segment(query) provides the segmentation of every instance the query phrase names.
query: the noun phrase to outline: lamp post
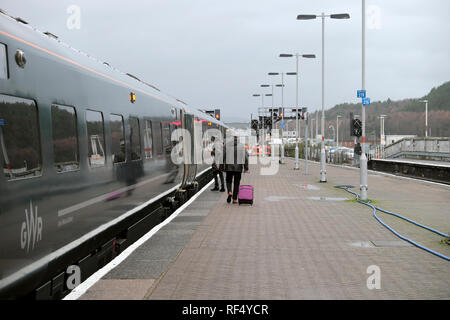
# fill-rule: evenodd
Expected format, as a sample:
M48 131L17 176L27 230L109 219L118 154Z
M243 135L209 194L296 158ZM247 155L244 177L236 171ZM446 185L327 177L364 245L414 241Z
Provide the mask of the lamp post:
M285 88L284 81L284 75L296 75L296 72L290 72L286 73L282 72L281 73L275 72L271 72L267 74L271 76L277 75L281 75L281 84L277 84L276 87L281 87L281 110L282 110L281 114L282 122L284 122L284 86ZM282 126L281 134L281 138L282 142L281 147L281 158L280 163L283 164L285 163L284 158L284 137L283 132L284 134L284 129Z
M362 201L368 201L368 169L365 142L366 144L366 136L365 107L363 103L361 103L362 113L361 115L362 119L362 136L361 141L362 151L360 159L360 197ZM365 91L366 89L366 77L365 73L366 57L365 49L366 43L366 25L365 21L366 17L365 10L365 0L362 0L362 87L361 89Z
M383 158L384 158L384 154L385 136L385 131L384 120L386 116L387 115L381 115L379 116L380 120L380 153L381 153L380 157Z
M274 102L274 98L272 98L272 130L273 130L275 126L275 119ZM272 148L275 149L273 148L274 144L274 136L273 131L271 131L272 144ZM275 72L271 72L267 74L270 76L279 75L279 73ZM271 86L272 88L272 96L274 93L274 86L281 86L272 84ZM274 155L273 149L271 153L272 154L272 158L274 158L275 153Z
M333 125L329 125L329 129L333 129L333 142L335 141L336 137L336 133L335 129ZM331 149L330 147L329 158L329 162L331 162ZM335 151L335 156L336 154L336 149Z
M338 143L339 137L339 118L343 118L342 117L341 115L337 115L337 120L336 125L337 123L337 127L336 132L337 130L336 139L336 148L339 148L339 141Z
M428 137L428 100L422 100L419 102L424 102L425 104L425 137Z
M324 100L325 96L324 92L325 74L324 70L325 64L325 59L324 55L325 45L324 37L325 33L325 18L328 17L332 19L349 19L350 15L346 13L344 14L335 14L325 15L325 12L320 15L298 15L296 20L310 20L315 19L318 17L322 17L322 134L321 157L321 173L320 182L326 182L326 174L325 151L324 137L325 115L324 106L325 102Z
M315 133L315 139L317 138L318 134L319 124L319 120L318 111L316 111L316 117L315 115L316 119L315 117L316 122Z
M261 95L261 108L259 108L258 116L260 119L261 115L261 112L263 112L262 121L262 128L263 150L263 157L265 154L265 127L264 104L264 96L272 96L269 94L253 94L253 97L260 97Z
M267 84L263 84L260 86L264 88L271 87L272 93L272 94L265 96L271 96L272 98L272 104L271 121L270 136L272 141L272 145L273 147L273 142L274 134L273 136L274 130L274 91L274 84L269 85ZM272 149L271 154L272 158L274 157L274 153Z
M279 57L296 57L296 71L295 76L296 74L296 137L295 158L295 165L294 170L299 170L299 156L298 158L299 152L298 146L299 138L299 121L298 117L299 107L299 76L298 78L299 70L299 57L306 58L315 58L315 54L300 54L297 53L293 54L280 54Z

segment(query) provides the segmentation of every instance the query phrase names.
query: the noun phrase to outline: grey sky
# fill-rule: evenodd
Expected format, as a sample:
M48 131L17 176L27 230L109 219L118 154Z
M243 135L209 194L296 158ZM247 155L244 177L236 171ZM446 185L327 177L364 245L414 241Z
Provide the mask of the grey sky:
M157 86L162 90L179 98L198 108L218 107L222 109L222 116L225 121L248 120L251 112L255 113L262 102L251 95L255 93L271 93L258 86L264 83L280 83L280 77L268 77L267 72L295 72L295 58L278 58L279 53L316 53L317 59L300 60L300 104L312 110L321 109L321 20L297 21L296 16L301 13L350 13L351 20L326 20L326 90L325 107L330 108L339 103L357 102L356 91L361 85L361 0L318 0L314 1L296 0L224 0L131 0L125 1L93 0L2 0L0 7L15 16L20 16L42 31L49 31L59 36L63 41L104 61L125 72L129 72ZM398 99L423 96L433 87L450 80L450 19L450 0L397 0L367 0L367 6L376 5L381 12L380 29L367 29L367 91L372 100ZM66 23L69 16L66 10L73 3L81 8L81 29L68 30ZM295 76L286 76L285 107L295 106ZM275 90L275 104L281 104L281 90ZM266 107L272 103L267 97Z

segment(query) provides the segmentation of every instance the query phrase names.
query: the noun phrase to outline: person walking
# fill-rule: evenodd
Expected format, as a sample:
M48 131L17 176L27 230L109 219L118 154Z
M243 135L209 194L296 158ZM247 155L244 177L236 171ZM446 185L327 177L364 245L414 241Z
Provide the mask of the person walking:
M224 150L224 167L226 174L226 182L228 194L227 203L230 203L232 198L234 203L238 203L238 198L240 182L242 175L243 170L246 174L248 171L248 153L243 144L238 142L238 137L234 136L227 139Z
M212 171L215 183L215 185L213 189L210 190L212 191L216 191L225 192L225 188L223 172L220 169L215 160L216 151L216 147L214 146L211 155L214 159L212 165ZM215 139L214 136L211 137L211 141L214 145ZM220 179L220 183L221 187L219 190L219 177Z

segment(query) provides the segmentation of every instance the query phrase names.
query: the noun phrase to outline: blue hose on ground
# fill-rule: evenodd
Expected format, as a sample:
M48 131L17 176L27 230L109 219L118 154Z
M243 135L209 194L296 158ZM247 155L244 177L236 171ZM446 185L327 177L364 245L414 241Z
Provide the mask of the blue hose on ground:
M435 255L445 260L450 261L450 258L442 254L421 245L403 236L396 231L381 220L376 214L377 210L389 214L393 215L416 225L423 228L433 232L444 237L450 237L449 235L424 225L418 223L412 220L395 213L382 209L378 208L374 206L370 202L366 202L359 200L360 196L358 193L348 190L354 186L343 185L345 186L335 186L336 188L344 190L356 196L356 201L372 208L373 210L373 215L380 223L397 236L402 239L410 243L415 246Z

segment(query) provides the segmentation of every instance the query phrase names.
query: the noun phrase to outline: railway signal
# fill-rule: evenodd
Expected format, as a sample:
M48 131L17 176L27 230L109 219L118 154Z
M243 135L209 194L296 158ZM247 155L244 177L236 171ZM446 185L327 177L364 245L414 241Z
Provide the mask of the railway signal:
M359 137L363 136L362 135L362 123L360 119L355 119L353 113L350 113L350 136Z
M216 120L220 120L220 109L215 109L214 112L214 116Z
M259 122L257 119L253 119L252 121L251 119L251 129L256 131L258 130Z

